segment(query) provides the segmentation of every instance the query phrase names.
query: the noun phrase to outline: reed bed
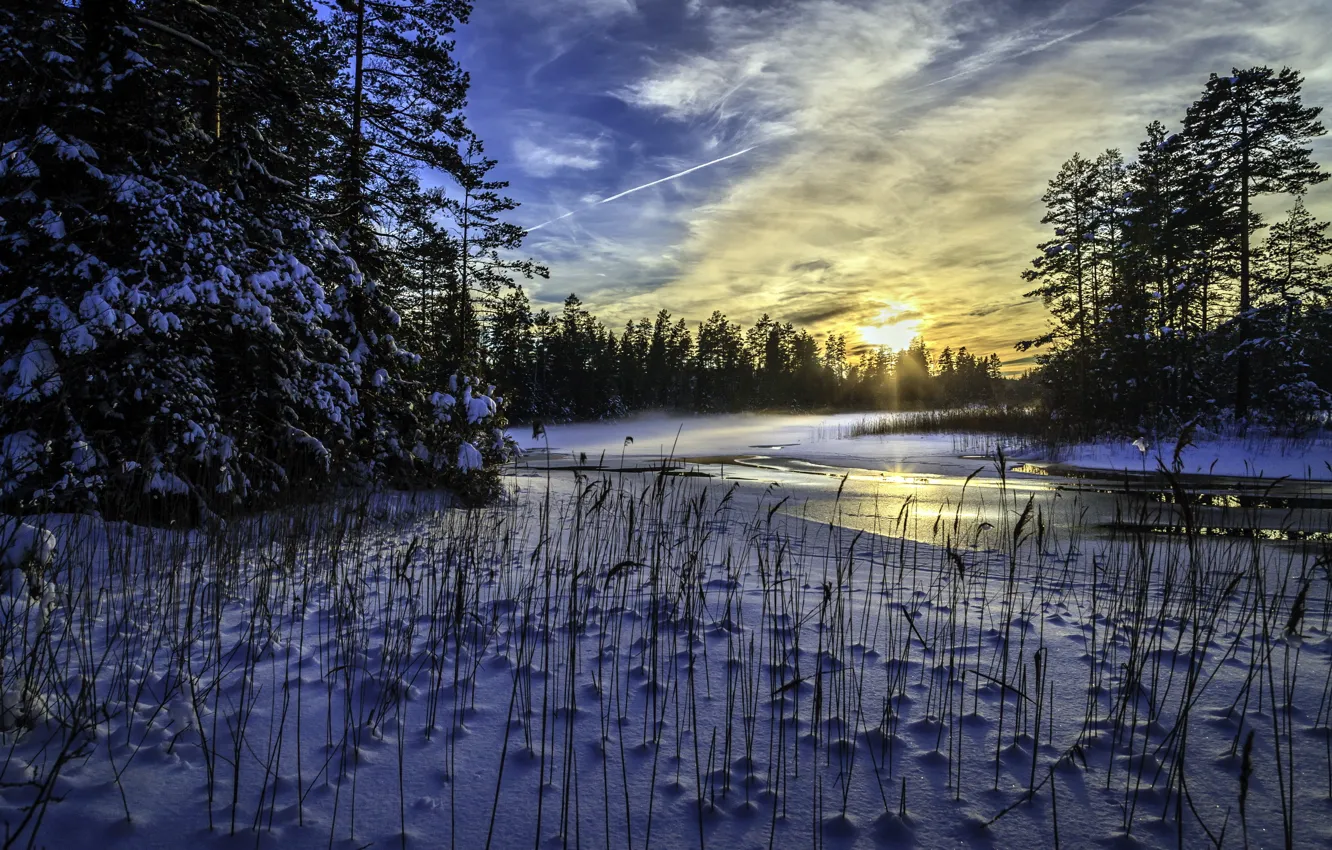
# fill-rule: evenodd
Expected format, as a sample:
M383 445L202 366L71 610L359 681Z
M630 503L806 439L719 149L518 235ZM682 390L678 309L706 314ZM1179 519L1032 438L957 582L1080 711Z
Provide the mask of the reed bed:
M176 846L184 840L262 846L600 847L941 845L1077 847L1104 840L1163 847L1318 846L1332 837L1332 676L1327 543L1208 538L1167 506L1125 501L1123 522L1108 530L1048 521L1053 506L1003 490L1000 522L984 522L967 499L932 517L916 516L911 499L885 500L877 526L866 533L807 519L787 494L667 474L523 477L503 505L465 511L428 497L368 493L190 531L150 529L86 518L47 517L61 545L45 578L0 596L0 798L5 846Z
M980 406L885 413L866 417L846 427L840 428L836 436L843 437L878 436L905 434L943 434L972 433L1021 437L1036 440L1046 438L1051 432L1054 424L1048 412L1036 405L988 407Z

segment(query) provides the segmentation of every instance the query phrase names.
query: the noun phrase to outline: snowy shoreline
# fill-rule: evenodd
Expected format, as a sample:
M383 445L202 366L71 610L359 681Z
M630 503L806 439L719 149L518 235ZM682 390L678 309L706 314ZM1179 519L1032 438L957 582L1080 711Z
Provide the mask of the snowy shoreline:
M905 472L926 463L936 472L944 465L964 476L973 470L976 453L993 455L994 445L1005 444L1008 459L1081 471L1154 473L1160 463L1173 471L1176 434L1143 440L1107 439L1047 449L1010 437L956 434L903 434L848 437L843 434L872 414L855 412L832 415L791 415L737 414L693 416L653 413L606 422L553 425L539 438L521 429L510 431L521 451L542 453L546 450L575 459L585 456L587 463L616 465L622 457L636 459L670 457L682 460L733 458L766 452L847 467L862 466ZM1332 438L1322 436L1296 441L1256 430L1250 435L1198 435L1181 451L1182 473L1188 475L1321 481L1332 480Z
M1252 836L1279 836L1289 807L1298 845L1332 840L1323 811L1330 635L1327 583L1307 551L1257 548L1250 541L1084 540L1077 527L1047 526L1021 496L998 491L1006 509L990 529L969 511L934 520L934 544L785 515L778 494L698 479L522 477L514 501L477 512L401 495L367 497L327 510L266 515L216 533L136 528L84 518L55 518L61 546L42 600L16 586L0 597L7 749L0 812L14 834L33 835L51 846L174 847L182 842L270 847L384 846L525 847L561 838L582 846L807 845L866 848L889 840L927 846L1049 845L1054 823L1070 847L1114 835L1154 847L1174 846L1177 827L1192 841L1227 824L1238 847L1234 808L1244 735L1258 735L1246 820ZM1175 824L1173 802L1186 775L1191 798L1221 804ZM1269 689L1296 710L1264 713ZM65 740L79 744L53 774Z
M1312 481L1332 481L1332 443L1312 442L1304 445L1284 443L1278 440L1201 439L1181 451L1179 472L1185 475L1266 479L1287 478ZM1056 452L1054 463L1062 467L1082 471L1102 471L1152 474L1161 467L1174 471L1174 443L1169 441L1159 445L1149 445L1144 452L1130 442L1117 443L1103 442L1075 445Z

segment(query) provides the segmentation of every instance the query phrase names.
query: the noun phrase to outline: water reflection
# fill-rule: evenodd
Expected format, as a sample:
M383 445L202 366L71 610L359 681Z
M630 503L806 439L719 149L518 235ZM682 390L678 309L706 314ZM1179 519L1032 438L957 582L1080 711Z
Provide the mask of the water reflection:
M977 438L944 435L841 439L830 417L742 415L684 419L661 417L643 421L553 426L540 445L528 440L524 457L514 467L515 475L533 484L533 476L686 476L710 479L719 487L734 489L733 500L768 506L785 497L779 511L815 522L936 543L944 533L978 538L957 543L983 544L1033 500L1042 522L1055 534L1134 530L1166 534L1192 527L1199 535L1244 537L1277 541L1326 541L1332 538L1332 482L1246 479L1217 476L1180 476L1174 486L1158 472L1103 472L1030 461L1011 461L974 453Z

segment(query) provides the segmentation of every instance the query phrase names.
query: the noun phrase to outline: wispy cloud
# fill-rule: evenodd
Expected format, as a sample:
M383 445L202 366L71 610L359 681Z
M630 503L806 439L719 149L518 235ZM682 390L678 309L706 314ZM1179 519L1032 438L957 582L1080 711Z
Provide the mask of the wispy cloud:
M564 170L571 169L581 171L593 170L604 164L606 143L604 138L592 139L570 138L539 142L529 138L521 137L514 141L513 152L518 165L528 174L538 177L550 177Z
M938 52L956 43L954 29L945 21L945 3L852 3L839 0L809 0L767 8L748 6L712 6L700 13L708 38L707 50L657 60L647 75L615 89L616 95L637 107L656 110L676 120L697 122L705 126L724 126L744 138L765 140L796 132L821 129L829 119L844 118L848 112L875 111L873 99L885 87L902 80L927 65Z
M1305 71L1308 102L1332 106L1332 15L1319 0L1151 0L1131 5L1105 0L1028 4L951 0L796 0L767 4L702 1L659 21L662 5L587 2L607 13L604 44L629 45L577 83L591 124L570 135L610 139L600 155L556 148L546 180L525 190L530 251L553 264L549 296L575 290L613 322L667 308L696 320L719 308L746 322L763 312L837 332L873 325L886 305L902 305L930 341L1010 353L1015 340L1040 333L1045 321L1040 305L1022 300L1021 273L1041 236L1039 196L1061 162L1075 151L1091 154L1114 145L1130 156L1148 120L1177 121L1210 72L1254 64L1291 65ZM1332 217L1332 189L1324 185L1308 201L1319 214ZM1332 165L1332 142L1323 141L1317 155ZM581 169L579 156L605 164Z
M852 315L864 321L885 300L909 305L921 314L920 330L935 341L1009 351L1017 339L1039 333L1045 320L1040 305L1022 301L1020 275L1041 235L1039 196L1047 179L1070 154L1119 145L1130 154L1143 125L1154 117L1173 121L1201 87L1208 71L1236 64L1303 60L1319 69L1327 62L1283 13L1246 4L1212 3L1192 9L1144 4L1106 16L1094 5L1061 9L1056 19L997 24L998 34L978 41L973 8L887 3L870 6L823 2L793 6L787 16L714 18L714 25L728 26L722 49L702 57L685 57L630 89L642 95L638 102L705 125L742 101L751 121L792 128L782 151L736 181L695 219L681 248L686 259L675 282L623 305L627 308L660 301L697 316L716 303L825 319L820 329L846 329ZM951 64L968 70L967 79L922 89ZM973 315L997 303L1011 305L1000 322ZM815 257L827 262L815 285L802 265ZM862 306L858 314L832 311L841 299ZM854 35L870 29L868 18L878 18L882 34ZM723 90L717 80L745 80L740 89Z

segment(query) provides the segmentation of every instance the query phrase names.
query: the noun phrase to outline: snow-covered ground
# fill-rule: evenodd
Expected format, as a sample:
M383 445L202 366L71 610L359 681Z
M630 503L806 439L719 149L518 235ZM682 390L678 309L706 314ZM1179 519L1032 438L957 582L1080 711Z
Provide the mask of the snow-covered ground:
M1332 480L1332 440L1291 441L1272 437L1223 437L1196 437L1180 454L1181 471L1187 474L1311 480ZM1054 458L1039 458L1043 460L1055 460L1077 468L1136 472L1158 470L1158 462L1173 470L1175 442L1168 438L1158 441L1141 438L1141 443L1122 440L1079 444L1060 450Z
M760 455L771 457L787 456L836 466L867 468L888 472L967 475L976 468L975 461L958 455L992 452L996 440L1012 446L1012 439L942 434L908 434L854 437L844 436L857 424L876 415L861 413L822 415L738 414L705 416L651 413L615 421L548 426L546 435L534 438L528 429L513 428L510 433L524 452L543 452L548 446L552 454L576 460L585 455L587 464L617 466L622 456L627 462L666 457L689 460ZM1332 439L1294 440L1254 432L1247 436L1197 434L1181 453L1182 471L1190 474L1319 480L1332 480ZM1052 452L1029 446L1009 451L1010 458L1096 470L1138 472L1157 470L1158 460L1173 469L1175 435L1140 440L1109 439L1057 448Z
M577 458L584 455L588 463L616 466L622 457L628 462L664 458L688 460L752 456L789 456L846 467L869 466L878 469L912 469L943 464L970 471L957 457L956 440L950 435L901 435L855 438L842 436L855 424L865 419L865 414L808 415L758 414L743 413L703 416L651 413L608 422L550 425L543 436L533 437L530 430L515 428L509 432L524 452L544 452L548 447L552 455Z
M1084 527L1049 524L1056 492L991 490L995 523L979 525L969 511L927 516L928 540L891 531L914 523L911 504L885 504L881 535L788 515L782 488L660 476L527 473L509 504L471 512L394 495L265 516L208 531L150 530L64 517L46 519L59 544L36 598L18 581L0 599L0 814L16 844L55 847L533 847L1055 846L1180 846L1282 846L1287 828L1297 848L1332 843L1332 628L1326 572L1315 547L1133 535L1090 539Z

